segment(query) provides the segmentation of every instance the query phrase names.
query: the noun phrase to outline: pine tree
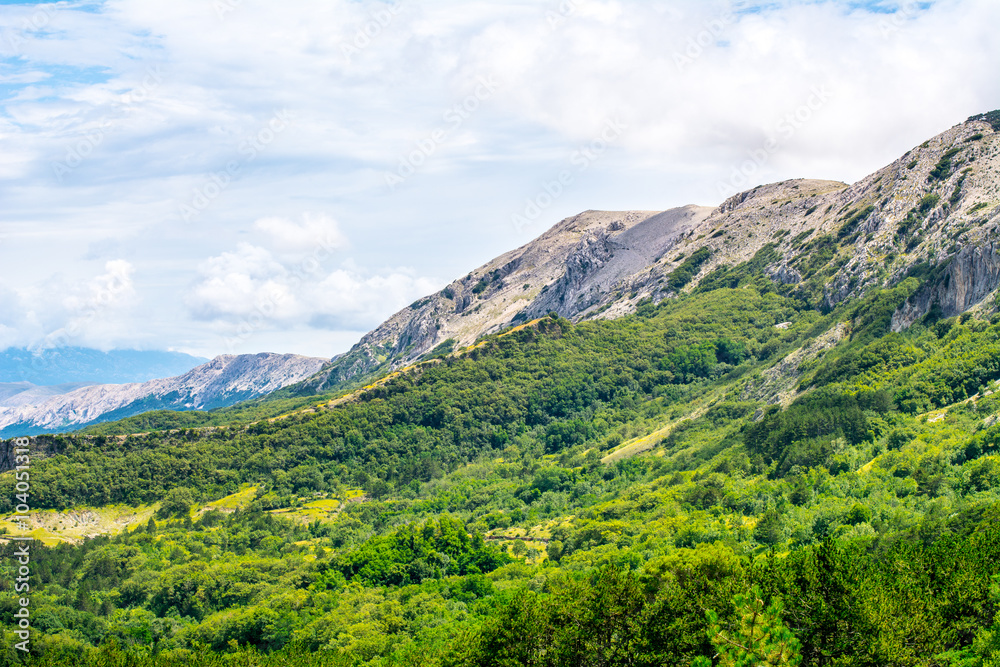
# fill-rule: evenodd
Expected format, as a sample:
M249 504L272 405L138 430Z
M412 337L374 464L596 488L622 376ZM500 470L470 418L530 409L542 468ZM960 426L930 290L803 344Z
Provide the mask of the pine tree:
M989 628L984 628L978 632L972 649L983 667L1000 667L1000 610L995 615L993 626ZM995 603L1000 603L1000 575L993 577L993 584L991 588L991 597Z
M795 667L801 660L801 643L784 625L781 619L783 605L777 599L765 608L760 587L754 586L749 595L737 595L734 599L738 621L737 627L731 631L724 630L720 624L718 614L711 610L707 612L709 626L708 637L718 652L716 658L720 667ZM712 667L712 661L704 657L699 657L693 663L694 667Z

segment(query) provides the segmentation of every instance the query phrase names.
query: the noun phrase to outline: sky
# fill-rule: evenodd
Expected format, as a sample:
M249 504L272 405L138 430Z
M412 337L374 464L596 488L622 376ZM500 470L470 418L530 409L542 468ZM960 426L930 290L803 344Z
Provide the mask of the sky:
M108 0L42 4L0 1L0 348L72 345L99 348L175 350L202 356L270 351L329 357L343 351L397 310L583 210L661 210L688 204L713 205L757 184L804 177L854 182L971 115L999 108L1000 4L994 0L915 2L642 0Z

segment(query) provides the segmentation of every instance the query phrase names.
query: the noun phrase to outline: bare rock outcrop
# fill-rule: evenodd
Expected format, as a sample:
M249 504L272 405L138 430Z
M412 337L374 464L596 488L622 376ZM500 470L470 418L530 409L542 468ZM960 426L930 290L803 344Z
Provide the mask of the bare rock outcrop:
M988 242L981 245L965 247L949 260L941 277L921 290L910 299L893 316L892 327L895 332L906 328L927 315L936 304L942 317L952 317L963 313L980 303L1000 286L1000 249L995 242Z

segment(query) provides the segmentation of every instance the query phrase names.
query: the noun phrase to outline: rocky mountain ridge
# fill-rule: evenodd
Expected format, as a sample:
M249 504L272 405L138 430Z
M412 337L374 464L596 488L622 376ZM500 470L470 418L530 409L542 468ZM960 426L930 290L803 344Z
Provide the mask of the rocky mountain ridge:
M190 410L223 407L270 393L314 375L329 360L298 355L261 353L240 355L222 355L179 376L138 383L89 385L33 403L22 402L0 408L0 436L7 437L68 430L103 421L122 418L155 409Z
M924 278L923 288L893 317L896 328L906 327L936 307L947 317L987 303L1000 282L1000 258L994 241L1000 217L1000 111L974 117L919 145L891 164L852 185L834 181L800 179L760 186L736 195L714 208L690 206L665 211L585 212L562 221L530 243L501 256L393 315L323 371L298 387L304 393L334 387L377 370L399 368L431 353L471 344L479 337L553 311L574 321L624 316L649 299L655 302L699 287L706 279L713 284L733 283L737 266L753 266L819 308L828 309L875 288L892 286L912 274Z

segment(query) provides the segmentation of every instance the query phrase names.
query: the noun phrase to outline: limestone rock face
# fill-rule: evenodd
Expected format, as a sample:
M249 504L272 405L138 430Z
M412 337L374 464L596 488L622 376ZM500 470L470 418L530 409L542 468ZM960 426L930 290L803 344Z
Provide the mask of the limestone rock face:
M784 285L797 284L802 281L802 277L800 273L786 264L782 263L768 268L767 274L770 279L776 282Z
M893 315L892 326L894 331L903 330L924 317L935 304L940 308L942 317L951 317L966 312L983 301L1000 286L1000 250L995 242L988 242L978 246L968 246L958 252L946 267L943 277L915 294L908 302Z
M383 367L391 368L410 364L442 342L453 338L458 345L469 345L481 336L553 312L577 320L596 315L606 305L600 316L613 316L633 311L637 302L651 295L648 286L668 273L672 265L665 256L685 240L713 212L712 208L689 206L662 212L644 211L611 212L588 211L562 221L533 241L494 260L396 314L362 339L351 351L334 359L331 368L302 385L302 392L322 390Z

